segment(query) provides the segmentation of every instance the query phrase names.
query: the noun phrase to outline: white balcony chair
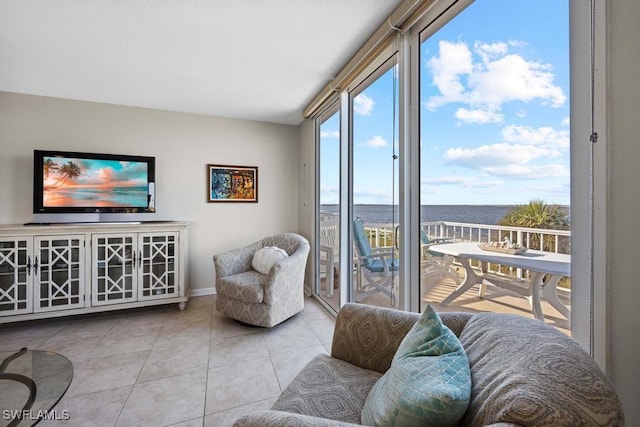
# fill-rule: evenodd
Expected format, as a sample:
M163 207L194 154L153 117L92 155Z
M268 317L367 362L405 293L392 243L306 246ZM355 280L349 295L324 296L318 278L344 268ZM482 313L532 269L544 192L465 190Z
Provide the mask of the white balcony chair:
M320 226L320 245L319 250L320 278L325 279L326 289L326 295L329 297L333 296L335 283L338 279L337 275L339 262L339 217L321 221Z
M436 252L430 251L429 247L435 244L452 242L452 239L448 238L442 238L430 239L422 229L420 231L421 247L423 258L422 266L423 273L429 274L433 273L437 273L450 278L458 285L460 285L460 278L452 265L451 265L454 260L454 257L448 255L444 255Z

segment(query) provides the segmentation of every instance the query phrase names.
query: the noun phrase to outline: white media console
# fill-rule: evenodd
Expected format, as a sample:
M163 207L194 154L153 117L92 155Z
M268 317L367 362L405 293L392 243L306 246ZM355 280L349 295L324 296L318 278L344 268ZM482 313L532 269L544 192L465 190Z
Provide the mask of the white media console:
M185 308L190 292L186 278L189 223L185 222L159 221L161 222L28 225L0 225L0 323L88 313L178 302L181 311Z

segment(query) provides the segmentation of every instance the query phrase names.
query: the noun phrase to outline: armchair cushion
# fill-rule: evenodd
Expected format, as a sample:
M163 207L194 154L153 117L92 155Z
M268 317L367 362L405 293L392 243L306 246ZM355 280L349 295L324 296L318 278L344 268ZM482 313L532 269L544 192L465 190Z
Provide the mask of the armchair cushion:
M233 299L249 304L261 304L264 300L264 287L268 280L268 276L253 270L244 272L222 278L217 281L216 286L217 292L225 295Z
M252 263L253 269L263 274L268 274L274 264L285 259L289 256L285 250L274 246L267 246L256 251L253 258Z
M372 389L364 404L361 420L363 424L378 426L404 426L427 425L455 426L468 408L471 391L471 378L468 360L462 345L453 332L444 325L432 307L428 306L423 314L402 341L392 361L390 368Z

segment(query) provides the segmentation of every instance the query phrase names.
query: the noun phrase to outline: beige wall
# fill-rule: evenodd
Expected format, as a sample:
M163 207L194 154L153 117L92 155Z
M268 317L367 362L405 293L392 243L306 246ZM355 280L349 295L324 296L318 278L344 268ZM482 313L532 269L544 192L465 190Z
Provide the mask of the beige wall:
M640 353L640 274L639 266L640 224L640 83L638 79L640 75L640 3L636 0L617 0L607 2L607 78L609 163L608 168L608 214L607 235L608 263L607 280L609 295L609 342L610 376L622 397L629 426L640 426L640 364L638 360Z
M213 117L7 93L0 92L0 224L26 223L32 220L32 158L34 149L48 149L156 156L156 212L152 219L165 220L183 220L191 222L189 276L192 289L213 288L213 273L212 254L250 243L269 234L298 230L299 170L298 127ZM259 167L259 203L210 204L206 202L206 163L251 165Z
M316 251L314 238L315 216L316 211L315 194L316 188L315 178L316 174L315 169L315 120L307 119L300 124L299 131L300 181L300 206L299 229L301 234L308 238L312 246L307 266L305 282L306 286L306 293L311 295L311 287L314 283L315 267L314 259Z

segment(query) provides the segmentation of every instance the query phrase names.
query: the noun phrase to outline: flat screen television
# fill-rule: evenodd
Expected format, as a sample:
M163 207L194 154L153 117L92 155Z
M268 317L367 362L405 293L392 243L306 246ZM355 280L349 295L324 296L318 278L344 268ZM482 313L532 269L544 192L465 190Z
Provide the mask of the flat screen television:
M63 213L146 213L155 211L155 157L59 151L34 150L33 209L34 214Z

